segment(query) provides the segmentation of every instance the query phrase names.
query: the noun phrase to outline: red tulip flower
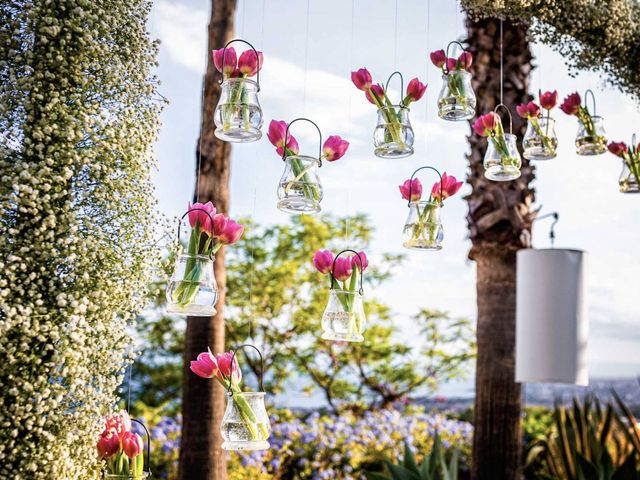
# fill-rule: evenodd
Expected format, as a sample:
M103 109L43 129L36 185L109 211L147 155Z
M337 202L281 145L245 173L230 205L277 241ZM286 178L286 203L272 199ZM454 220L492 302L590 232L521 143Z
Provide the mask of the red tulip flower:
M127 431L131 430L131 421L129 415L126 410L122 410L117 413L106 417L106 426L105 430L111 430L115 431L119 438L122 438L122 435Z
M384 95L384 88L378 84L374 84L365 92L365 96L369 102L377 106L381 105L383 103Z
M313 264L316 269L322 274L326 274L330 272L333 265L334 257L333 253L329 250L319 250L314 253L313 260Z
M227 47L226 50L224 49L213 50L213 55L214 65L217 70L225 75L231 76L231 74L235 71L237 63L236 53L233 47ZM224 60L222 57L224 52Z
M431 195L434 201L443 200L457 193L463 184L462 180L459 183L454 176L448 176L444 171L442 177L441 183L440 181L435 183L432 188ZM442 186L442 198L440 198L441 192L441 184Z
M101 434L99 439L97 443L97 448L100 458L109 458L115 455L119 451L120 447L120 441L119 436L115 429L111 428L106 430Z
M338 280L342 281L346 281L352 275L353 267L350 259L345 257L340 257L335 260L335 265L333 269L333 277Z
M558 99L558 94L556 90L552 92L548 91L541 94L539 99L542 107L547 110L550 110L556 106Z
M459 67L468 71L469 71L473 63L473 58L471 53L467 52L463 52L459 57L458 59L458 63Z
M422 184L418 178L412 180L408 179L401 185L400 184L399 189L403 199L413 202L419 201L422 195L423 189Z
M446 61L446 70L450 72L455 70L458 69L458 59L454 58L448 58Z
M370 89L372 85L372 77L369 71L365 68L362 68L354 72L351 72L351 77L352 81L357 88L361 90L366 91Z
M575 115L579 112L581 105L581 99L580 95L576 92L567 96L563 102L560 106L561 110L568 115Z
M142 452L144 448L142 438L136 433L131 432L127 432L122 440L122 449L125 454L128 458L132 459L136 457Z
M231 381L233 384L238 385L242 378L242 373L238 365L238 361L233 352L228 352L216 355L216 359L218 366L218 378L222 381L226 382Z
M240 73L247 77L251 77L255 75L262 68L263 62L263 53L258 51L256 57L256 53L252 50L245 50L240 56L238 60L237 67Z
M430 57L431 61L436 67L441 68L444 66L447 60L446 54L444 50L438 50L431 53L430 52Z
M337 135L332 135L334 136L329 136L323 145L323 156L326 160L331 162L340 159L346 152L349 146L349 142L343 139Z
M276 151L279 156L283 156L283 151L285 136L287 136L287 144L286 147L289 152L295 155L299 153L299 147L297 141L290 133L287 135L287 122L283 121L272 120L270 123L267 134L269 141L276 147Z
M611 142L608 146L608 150L615 155L622 158L628 153L629 149L627 145L623 142Z
M196 228L196 225L209 236L211 236L213 227L211 222L216 214L216 210L212 202L208 202L205 204L199 203L189 204L188 209L188 217L191 228Z
M358 255L354 255L350 257L352 268L357 268L360 272L364 272L367 268L369 263L366 255L364 251L359 251Z
M229 218L224 229L220 235L219 234L218 240L223 244L230 245L235 243L239 240L242 235L244 231L244 226Z
M495 112L491 112L477 118L472 127L477 134L483 136L490 136L497 124L500 120L499 116Z
M197 360L190 362L190 370L200 377L205 378L213 378L217 376L218 372L218 366L214 356L209 352L203 352L198 355Z
M412 79L409 83L407 87L406 96L403 101L403 104L406 106L413 102L417 101L421 99L425 93L427 89L427 85L421 83L417 77Z
M535 102L531 101L529 103L517 105L516 109L517 113L523 118L527 119L534 118L538 118L540 112L540 108Z

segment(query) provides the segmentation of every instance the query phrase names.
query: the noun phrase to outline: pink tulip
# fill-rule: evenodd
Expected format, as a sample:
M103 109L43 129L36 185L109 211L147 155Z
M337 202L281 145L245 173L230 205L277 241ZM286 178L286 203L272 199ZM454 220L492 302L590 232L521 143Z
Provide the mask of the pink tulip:
M296 140L290 133L287 136L287 123L284 121L271 120L267 134L269 140L276 148L277 155L283 156L283 148L286 135L287 137L287 149L291 151L293 154L297 154L299 150L298 144Z
M447 60L446 54L444 50L438 50L436 51L435 51L430 54L430 58L432 62L436 67L441 68L444 66Z
M109 458L115 455L119 451L120 447L120 441L119 436L115 429L107 429L101 434L99 439L97 443L97 448L100 458Z
M322 274L326 274L330 272L333 265L334 256L332 252L328 250L319 250L314 253L313 260L313 264L316 269Z
M468 71L472 65L473 63L473 58L471 53L469 52L463 52L459 57L458 59L460 67Z
M374 84L376 85L371 85L370 89L365 92L365 96L369 102L377 106L381 105L383 103L384 93L384 88L378 84Z
M455 58L448 58L446 62L446 70L450 72L456 70L458 66L458 60Z
M132 459L138 456L142 452L144 447L142 439L137 433L127 432L122 440L122 449L126 456Z
M327 138L323 145L323 155L326 160L331 162L340 159L346 152L349 146L349 142L336 135L334 135Z
M252 77L262 68L263 62L263 53L258 51L256 58L256 53L252 50L245 50L240 56L238 60L237 66L240 73L248 77Z
M425 93L428 86L420 82L418 78L414 78L408 83L406 95L404 102L406 106L408 103L417 101L421 99Z
M615 155L620 157L622 158L627 154L629 149L627 145L623 142L611 142L608 146L608 150Z
M197 226L208 235L211 236L212 232L212 226L211 219L216 215L216 210L212 202L208 202L205 204L199 203L189 204L188 211L188 216L191 227L194 228Z
M535 102L531 101L529 103L517 105L516 109L517 113L523 118L528 119L533 118L537 118L540 113L540 108Z
M218 238L222 234L226 228L228 222L228 218L224 214L220 213L213 216L213 233L214 237Z
M131 421L129 415L126 410L122 410L117 413L109 416L106 419L106 426L105 430L112 430L116 432L120 439L124 433L131 430Z
M357 88L361 90L366 91L371 88L372 82L372 77L369 71L365 68L362 68L354 72L351 72L351 79L354 84Z
M458 182L454 176L449 176L443 171L442 180L442 199L440 198L441 190L441 182L437 182L433 185L431 195L434 201L443 200L457 193L463 184L463 182Z
M333 277L337 280L342 281L346 281L352 274L352 264L350 258L344 257L340 257L335 260L335 265L333 268Z
M403 199L413 202L419 201L422 195L423 189L422 185L419 179L416 178L412 181L408 178L402 185L398 186Z
M548 91L540 95L540 103L542 107L547 110L550 110L556 106L558 99L558 94L556 90L552 92Z
M218 238L221 243L229 245L236 243L242 235L244 231L244 226L229 218L224 229Z
M501 120L495 112L491 112L477 118L473 124L473 128L475 132L479 135L484 136L490 136L491 132L496 128L496 124Z
M214 65L216 69L226 75L231 75L236 68L237 61L236 57L236 53L233 47L227 47L226 50L224 49L213 50L213 55ZM223 61L223 59L223 52L225 57Z
M239 367L237 358L234 356L233 352L225 352L227 353L217 354L216 359L219 370L217 375L220 380L226 382L230 380L233 384L238 385L242 378L242 373Z
M354 255L350 257L352 268L356 267L361 273L366 270L369 264L368 259L364 251L359 251L358 255Z
M214 356L209 352L201 352L198 356L196 361L190 361L190 370L200 377L205 378L212 378L216 376L218 372L218 366Z
M576 115L580 109L581 103L581 99L580 95L576 92L567 96L563 102L560 106L561 110L568 115Z
M299 152L299 146L297 141L294 137L289 134L288 136L287 145L288 154L293 155L297 155ZM275 152L281 157L282 157L284 152L282 147L278 147Z

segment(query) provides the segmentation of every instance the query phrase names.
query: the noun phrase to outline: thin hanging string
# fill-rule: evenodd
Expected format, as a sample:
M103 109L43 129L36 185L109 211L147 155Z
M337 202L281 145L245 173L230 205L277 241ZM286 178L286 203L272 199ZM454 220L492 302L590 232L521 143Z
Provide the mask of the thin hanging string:
M458 0L456 0L455 3L455 25L456 38L457 40L460 36L459 27L459 11L460 9Z
M353 67L353 55L355 28L355 0L351 0L351 33L349 53L349 72ZM348 124L348 132L349 138L351 138L352 130L352 90L348 84L347 88L348 96L348 103L349 107L348 116L349 121Z
M242 3L242 37L244 38L248 37L246 35L245 25L246 15L246 6L247 0L243 0Z
M349 203L350 198L349 193L349 189L347 189L346 194L347 215L345 218L345 226L344 241L346 246L348 247L349 245L350 234L349 229L349 222L350 218L349 216L350 212Z
M429 104L428 100L429 92L429 87L427 90L425 97L425 136L424 134L425 142L425 152L429 153L428 152L428 131L429 109ZM427 28L426 41L426 50L429 54L430 50L429 46L430 28L430 0L427 0L427 13L426 24ZM429 86L429 62L425 62L426 70L425 83Z
M201 118L201 129L199 137L198 158L197 164L196 181L196 202L199 203L200 197L200 191L199 187L200 183L200 174L202 154L202 146L203 128L204 118ZM204 108L204 83L203 81L201 100L201 111L203 112ZM202 117L204 117L204 112L202 113ZM206 66L206 60L205 63Z
M306 21L306 32L305 49L304 70L303 103L305 116L307 112L307 104L306 100L307 96L307 85L308 63L309 37L310 13L310 0L307 0Z
M394 36L394 71L397 70L397 57L398 35L398 0L395 0L395 13ZM402 96L402 91L401 94Z
M500 23L500 103L503 103L504 75L503 72L504 68L503 53L503 21L501 18Z
M538 90L542 92L542 64L543 66L542 57L542 45L540 42L538 45ZM539 97L537 101L540 101Z
M253 303L252 289L253 285L255 267L254 248L254 238L252 238L250 248L251 262L249 282L249 307L250 315L248 323L248 339L252 341L252 322L253 316L251 312L252 311ZM255 219L256 207L256 194L257 190L255 186L254 187L253 196L252 219Z

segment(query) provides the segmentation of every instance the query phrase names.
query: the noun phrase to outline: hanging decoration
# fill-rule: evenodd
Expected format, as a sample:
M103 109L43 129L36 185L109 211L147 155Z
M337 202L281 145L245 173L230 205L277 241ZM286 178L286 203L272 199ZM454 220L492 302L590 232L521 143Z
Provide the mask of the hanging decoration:
M640 144L636 143L636 134L633 134L630 147L623 142L612 142L607 146L610 152L622 159L622 171L618 180L620 193L640 193Z
M264 363L262 354L258 348L249 344L244 344L231 351L214 356L210 350L200 353L195 361L190 362L190 370L202 378L211 379L215 378L227 392L228 398L225 412L221 424L221 434L224 440L222 446L224 450L240 451L255 450L265 450L270 447L268 440L271 433L271 426L264 401L266 395L263 385ZM245 348L251 348L257 351L260 358L259 392L244 392L241 387L242 373L238 363L236 352Z
M263 122L262 112L257 95L260 90L259 79L259 73L263 63L263 54L255 49L251 44L241 39L234 39L227 43L224 48L212 51L215 67L222 74L220 99L214 113L214 120L216 127L215 136L223 141L240 143L257 141L262 137L261 129ZM252 49L244 51L237 59L235 49L229 45L235 42L243 42ZM251 80L255 76L257 80Z
M215 307L218 291L213 266L216 252L224 245L230 245L236 243L243 234L244 226L227 217L221 213L217 213L213 204L209 202L205 204L197 203L189 206L188 211L183 215L178 224L178 251L174 269L168 283L166 293L168 313L177 313L193 316L213 316L216 312ZM188 215L191 231L186 254L182 252L182 245L180 238L182 220Z
M505 105L501 103L495 107L494 111L479 117L473 124L474 131L479 135L488 137L488 147L484 159L485 177L491 180L498 181L508 181L516 179L520 176L521 158L516 143L516 137L512 132L512 118L511 113ZM501 117L496 113L501 106L507 111L509 117L510 133L506 134L503 129Z
M366 325L366 317L363 304L363 274L368 266L368 259L366 253L347 249L338 253L335 257L330 250L317 250L313 257L313 264L320 273L330 275L330 289L328 303L322 318L323 339L337 341L360 342L364 341L363 333ZM350 252L355 255L348 257L340 257L343 253Z
M516 334L516 382L555 382L588 385L587 352L588 330L587 305L587 253L581 250L565 249L554 249L553 244L551 249L521 249L517 253ZM556 223L558 218L557 214L550 214L538 218L554 217Z
M558 97L557 91L551 92L550 91L543 93L539 92L539 96L540 106L533 101L525 104L521 104L516 107L517 113L523 118L527 120L527 128L522 142L523 148L523 157L529 160L550 160L557 156L557 148L558 142L555 130L555 121L550 115L550 111L556 106ZM546 111L546 115L541 114L541 107Z
M575 141L577 154L586 156L603 154L607 149L607 144L606 133L603 124L603 118L596 115L596 103L595 96L592 90L587 90L585 94L585 102L583 106L580 95L576 92L567 96L560 106L561 110L568 115L572 115L577 117L579 122L579 129ZM587 107L587 98L588 94L592 97L593 115Z
M317 124L306 118L297 118L288 124L284 121L271 120L267 137L276 148L276 152L285 163L285 168L278 187L278 200L277 208L287 213L300 214L313 214L321 211L320 202L323 197L323 191L318 172L323 160L333 162L343 157L349 146L349 142L336 135L329 136L323 144L322 139L322 134ZM291 125L299 121L310 122L316 129L319 136L319 152L317 157L299 154L299 146L297 140L289 133Z
M407 86L406 95L396 105L389 99L388 90L389 83L396 74L399 78L401 83L400 88L401 96L404 89L404 80L402 74L397 71L390 75L385 85L372 83L372 76L365 67L351 73L351 80L358 89L364 91L366 99L378 108L378 119L373 137L375 150L374 154L381 158L404 158L413 154L414 133L409 118L409 105L421 99L425 94L427 86L419 81L417 77L412 79Z
M438 97L438 114L442 119L450 121L463 121L475 117L476 97L470 81L472 77L470 71L473 61L472 55L458 41L452 41L447 45L447 49L434 51L430 55L431 62L442 71L443 85ZM458 58L449 58L449 48L453 45L458 45L462 51Z
M145 479L151 475L150 466L150 435L146 426L139 420L130 418L128 412L124 410L107 417L105 423L105 430L101 433L96 446L100 457L104 462L104 478L114 480ZM132 422L139 424L144 429L147 439L146 444L148 472L144 470L144 444L141 436L132 430Z
M444 199L454 195L461 187L464 182L458 182L454 176L448 176L445 171L442 176L438 170L430 166L423 166L414 171L410 178L398 187L403 199L408 200L409 213L403 229L403 244L404 248L428 251L436 251L442 248L441 243L444 237L444 232L440 217L440 212ZM440 180L433 185L428 200L422 200L423 186L418 178L413 178L422 169L430 169L437 173Z

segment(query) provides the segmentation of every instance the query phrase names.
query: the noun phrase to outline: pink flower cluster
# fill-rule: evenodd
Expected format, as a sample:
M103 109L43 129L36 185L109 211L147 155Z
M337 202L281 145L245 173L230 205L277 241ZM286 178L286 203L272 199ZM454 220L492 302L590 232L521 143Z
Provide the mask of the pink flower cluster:
M270 123L267 136L272 145L276 147L276 152L281 158L286 148L286 156L299 154L299 146L297 141L290 132L287 135L287 122L283 121L273 120ZM332 135L327 138L323 145L322 159L332 162L342 158L345 154L349 146L349 142L336 135ZM285 135L286 137L286 147L285 145Z
M447 58L445 51L441 49L433 52L430 55L431 62L437 67L442 69L445 74L452 71L461 70L469 71L473 63L473 59L472 54L468 52L464 52L457 58Z
M458 182L454 176L448 176L445 171L442 176L442 181L435 182L431 190L429 201L440 201L456 194L464 183L462 181ZM402 198L411 202L418 202L422 197L423 187L418 178L412 180L408 179L401 185L399 187Z
M105 429L101 434L97 443L97 448L100 458L110 458L114 456L119 452L123 452L128 458L132 459L138 456L143 450L143 443L142 439L138 434L131 431L131 421L127 412L123 410L115 414L107 417Z
M262 68L263 62L263 56L262 52L257 51L257 56L253 50L246 50L237 58L236 53L233 47L228 47L225 49L219 49L212 52L215 68L224 75L231 78L248 77L253 77Z
M608 144L608 150L613 154L621 158L623 158L629 152L629 148L627 144L623 142L612 142ZM637 148L640 149L640 143Z
M387 93L382 84L373 84L373 80L370 72L366 68L362 68L351 73L351 80L358 89L365 92L365 96L369 102L381 108L386 105L392 106L387 97ZM417 77L410 80L407 86L406 94L401 103L405 108L411 103L420 100L424 95L428 85L421 83Z
M473 129L478 135L487 137L492 135L496 131L499 123L501 126L501 120L499 116L494 112L490 112L486 114L479 116L472 125Z
M576 91L566 97L560 107L561 110L568 115L577 115L580 110L582 101L580 96Z
M197 227L208 236L217 239L220 244L230 245L236 243L241 237L244 231L244 226L221 213L217 213L212 201L205 204L199 203L189 204L188 212L188 216L191 227L195 229Z
M368 259L364 251L358 252L358 255L346 256L340 256L336 259L333 253L329 250L319 250L314 253L313 260L313 264L317 271L324 275L331 273L336 280L345 281L351 277L355 267L360 272L364 272L368 266Z
M214 356L209 349L207 352L203 352L198 355L197 360L190 362L190 370L202 378L215 378L227 389L230 382L238 387L242 379L242 373L237 360L232 352L228 352L220 354Z
M516 111L521 117L527 119L536 118L540 117L541 107L548 111L547 113L556 106L558 98L557 90L552 92L548 91L540 95L540 106L533 101L521 104L516 107Z

